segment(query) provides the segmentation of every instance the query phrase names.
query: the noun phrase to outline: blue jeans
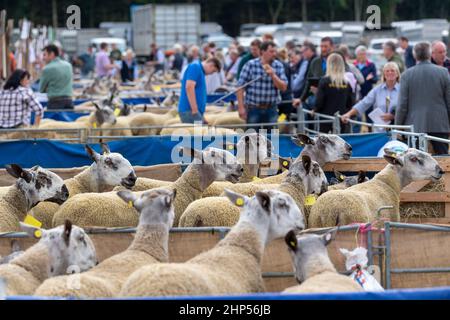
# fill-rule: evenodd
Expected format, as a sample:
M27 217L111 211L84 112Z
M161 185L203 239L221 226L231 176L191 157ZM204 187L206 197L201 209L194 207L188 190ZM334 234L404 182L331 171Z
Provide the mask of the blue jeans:
M247 117L247 123L249 124L264 123L276 123L278 120L278 113L277 106L275 105L270 108L266 109L252 108L248 108ZM265 129L270 130L274 128L275 126L254 126L247 128L249 129L251 128L256 130L261 129Z
M184 123L189 123L194 124L194 122L202 122L203 124L203 116L199 113L193 115L191 111L186 111L188 112L179 112L179 116L183 124Z

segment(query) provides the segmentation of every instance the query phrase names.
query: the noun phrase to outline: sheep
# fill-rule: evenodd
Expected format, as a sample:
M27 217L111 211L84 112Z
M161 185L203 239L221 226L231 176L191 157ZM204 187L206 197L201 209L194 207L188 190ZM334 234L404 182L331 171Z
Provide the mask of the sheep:
M28 211L42 201L48 201L60 204L64 203L68 198L69 192L63 180L55 174L38 166L33 167L29 170L25 170L16 164L6 165L7 172L17 180L15 184L9 188L6 194L0 198L0 232L13 232L20 231L20 226L19 222L23 221Z
M369 179L366 175L366 171L359 171L358 175L356 176L352 176L348 177L337 171L334 172L335 176L335 177L332 181L330 187L329 185L328 191L333 190L343 190L348 188L354 185L363 183L369 181Z
M186 135L216 136L223 135L223 136L230 135L236 135L236 131L230 129L222 128L217 128L205 126L201 126L189 124L174 124L176 125L171 125L161 130L160 135L165 136L179 135L177 136Z
M303 155L308 155L313 160L318 162L321 167L327 163L343 159L346 160L350 159L352 152L352 147L340 137L336 135L320 135L314 139L302 134L299 134L292 136L292 141L298 145L304 148L299 156L295 161L300 161ZM277 175L268 177L247 184L250 192L255 189L254 184L280 184L287 175L286 171ZM229 187L223 183L215 183L211 188L205 192L204 197L217 197L223 192L223 188Z
M281 184L270 187L267 185L254 185L269 190L277 190L288 194L292 197L299 208L304 213L305 196L310 195L319 195L327 190L328 183L325 175L318 163L310 160L309 156L303 156L302 162L297 162L293 164L288 174ZM205 198L195 201L189 205L183 214L180 220L180 227L202 227L225 226L229 227L235 225L239 219L239 211L223 197L213 197L209 198ZM226 189L230 191L236 192L236 190ZM241 185L237 184L235 186L239 187Z
M261 263L264 247L273 240L282 237L290 227L300 230L304 229L304 219L300 210L290 196L282 192L274 191L258 192L252 199L226 190L227 196L231 202L243 209L238 223L214 248L199 255L184 263L159 264L146 266L136 271L127 279L119 296L124 297L151 296L189 296L252 293L265 291L261 270Z
M242 173L242 167L230 152L214 148L209 148L203 151L199 151L188 148L181 149L185 155L194 156L194 160L179 179L169 186L177 190L177 196L175 200L175 220L174 225L178 226L179 218L189 204L202 197L202 192L215 180L226 180L236 183ZM85 226L120 227L137 226L137 212L132 208L130 208L120 200L114 192L101 193L103 194L88 193L77 195L67 201L55 214L53 221L54 226L61 224L65 219L69 219L78 225Z
M73 133L51 131L51 130L60 129L74 130L79 129L87 129L88 131L93 128L99 128L104 125L112 124L116 124L117 120L113 110L105 106L101 107L100 108L98 104L94 103L96 110L90 114L86 121L82 121L68 122L58 121L54 121L42 123L38 128L48 130L47 132L33 132L29 134L35 138L47 138L51 139L64 138L73 138Z
M237 159L243 167L243 173L238 182L253 181L258 172L260 164L268 161L272 152L272 144L264 135L250 133L241 137L236 145L224 143L223 148L227 150L237 150ZM143 191L155 188L170 186L174 183L172 182L143 178L138 178L135 186L131 191ZM220 195L223 191L225 187L229 187L234 185L232 182L218 181L208 187L203 193L203 197L208 197L215 194ZM284 169L288 169L291 160L279 157L279 160ZM120 187L115 189L115 191L119 191Z
M137 136L148 135L158 135L161 131L163 126L170 120L174 119L178 114L177 109L172 109L165 114L159 115L161 114L147 113L140 113L133 116L129 123L132 131L133 135ZM160 126L161 128L144 129L146 128L139 129L139 127L144 127L146 126Z
M97 260L95 248L91 240L84 230L66 221L64 225L50 230L41 229L21 223L21 228L31 236L41 240L37 243L7 264L0 265L0 277L6 280L6 290L7 296L32 295L42 282L51 277L73 272L83 272L88 270L97 264Z
M239 140L236 145L224 144L224 149L236 149L238 161L243 165L244 171L243 175L241 177L239 182L244 184L254 180L258 175L261 165L269 162L272 155L273 149L271 141L261 134L257 133L250 133L242 136ZM218 196L223 193L224 189L232 186L232 184L225 182L215 182L204 192L203 197L207 197Z
M0 255L0 265L2 264L6 264L8 263L17 257L23 254L24 251L22 250L20 245L18 241L16 240L12 240L11 243L11 254L7 255L9 256L1 257Z
M304 148L303 149L296 161L301 159L301 156L308 155L313 160L318 162L322 168L327 163L334 162L340 160L349 160L352 154L352 147L339 136L330 134L321 134L314 138L310 138L309 136L302 134L296 134L291 137L292 141L297 145ZM285 173L263 179L260 181L255 182L257 183L266 183L270 184L279 183L284 179L287 173Z
M74 177L64 181L69 191L69 198L79 194L93 192L97 193L102 192L109 191L114 187L120 185L130 190L135 184L137 178L134 170L129 161L120 154L116 153L111 153L109 147L102 142L101 146L103 152L102 156L87 145L85 147L86 151L90 158L94 161L93 164ZM42 202L32 209L32 215L41 222L43 228L51 228L54 215L59 208L58 204L47 202Z
M174 218L174 209L173 204L176 192L163 189L156 189L144 193L139 197L128 191L121 191L117 194L126 204L131 203L140 214L139 223L135 237L128 249L103 261L99 265L80 275L69 275L52 278L47 280L36 290L35 295L39 296L62 297L95 298L108 298L118 296L123 284L131 273L146 265L163 262L168 262L168 246L169 230L172 226ZM71 283L75 281L79 282L80 286L76 288L67 287L67 283Z
M293 263L296 278L300 285L288 288L282 292L291 294L298 293L320 293L343 292L358 292L363 291L362 287L349 277L338 274L330 259L326 248L336 235L336 229L325 234L321 235L306 232L296 235L294 231L290 231L285 238Z
M312 208L309 220L309 226L314 228L335 226L336 224L365 223L371 222L377 218L377 210L382 207L391 205L394 209L384 210L381 213L381 218L386 218L392 221L400 221L400 216L399 211L400 193L403 188L413 181L420 180L429 180L436 181L440 179L444 173L436 160L426 153L415 149L409 149L404 153L400 155L395 154L393 151L386 149L384 157L389 164L370 181L356 185L345 190L340 190L330 191L320 197Z

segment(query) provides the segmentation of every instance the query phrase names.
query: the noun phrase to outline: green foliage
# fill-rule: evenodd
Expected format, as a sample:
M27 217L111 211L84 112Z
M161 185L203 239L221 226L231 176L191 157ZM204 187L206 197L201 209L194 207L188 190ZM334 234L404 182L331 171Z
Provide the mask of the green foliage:
M101 21L130 21L130 4L166 3L200 3L202 7L202 21L216 21L224 27L225 31L233 35L238 34L240 24L249 22L270 23L274 22L281 23L288 21L300 21L302 17L302 0L114 0L110 1L98 0L58 0L58 22L60 27L65 25L66 16L65 9L72 4L80 5L82 13L82 27L88 28L97 26ZM363 21L366 17L365 8L370 4L380 5L382 12L382 21L387 24L393 20L408 20L424 18L450 18L450 0L419 0L415 1L394 0L306 0L308 21L355 20L355 8L363 8L359 15ZM46 0L0 0L0 8L6 8L8 12L8 17L17 20L23 17L27 17L37 24L52 24L52 1ZM282 6L278 7L281 2Z

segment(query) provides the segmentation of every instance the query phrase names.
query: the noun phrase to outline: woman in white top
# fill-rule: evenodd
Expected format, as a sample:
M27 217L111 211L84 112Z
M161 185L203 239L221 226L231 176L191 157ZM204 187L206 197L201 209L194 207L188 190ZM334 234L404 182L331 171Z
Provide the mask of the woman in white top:
M381 118L384 122L391 123L395 118L395 111L397 106L399 93L400 93L400 73L397 63L389 62L384 66L383 70L382 83L372 89L366 97L358 103L348 112L341 117L343 122L347 123L350 118L359 114L361 117L371 107L381 109L382 113ZM385 130L376 130L380 132Z

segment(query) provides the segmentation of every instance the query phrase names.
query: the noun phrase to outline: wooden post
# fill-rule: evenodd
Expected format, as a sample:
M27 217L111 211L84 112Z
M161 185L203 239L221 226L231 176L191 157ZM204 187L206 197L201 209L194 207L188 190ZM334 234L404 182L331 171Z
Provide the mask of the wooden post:
M1 78L6 80L7 76L7 69L8 67L7 58L6 35L6 10L2 10L0 13L0 45L1 73Z
M9 56L10 50L10 44L14 27L14 21L13 19L9 19L7 24L6 33L6 46L8 54L7 59L7 77L8 79L12 72L12 61Z

